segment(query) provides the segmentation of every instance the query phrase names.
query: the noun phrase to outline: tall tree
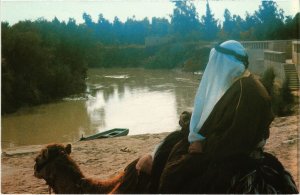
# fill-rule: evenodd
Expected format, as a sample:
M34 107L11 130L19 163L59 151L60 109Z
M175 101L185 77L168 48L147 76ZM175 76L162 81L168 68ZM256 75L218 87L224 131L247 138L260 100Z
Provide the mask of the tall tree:
M172 32L179 35L183 36L187 35L192 32L199 31L200 27L200 23L198 17L198 13L197 15L196 9L192 1L188 0L184 0L180 1L174 1L175 3L175 10L174 8L173 13L171 16L171 20Z
M115 37L115 43L119 43L119 44L123 42L124 42L124 25L117 16L114 19L112 26L113 30L113 33Z
M84 12L82 17L85 22L86 26L91 27L93 27L94 24L90 15L86 13L85 14Z
M300 39L300 12L298 12L293 18L290 16L286 17L285 23L284 34L284 39Z
M163 18L152 17L154 18L152 18L150 34L155 36L164 36L168 34L169 33L170 25L167 19Z
M203 28L202 30L203 34L203 36L202 34L204 40L208 40L211 41L216 39L218 31L219 31L218 25L218 21L214 18L214 13L213 15L208 2L207 0L206 7L206 15L202 16L201 23L202 21Z
M98 21L96 25L96 35L102 43L111 44L113 42L114 38L112 32L112 25L108 20L104 18L103 14L99 14L98 19Z
M277 3L274 1L262 1L262 3L259 7L258 11L255 11L254 15L258 20L258 25L255 26L255 37L261 40L266 39L281 39L282 37L282 33L280 29L282 29L284 25L283 21L284 17L284 11L281 9L279 9Z

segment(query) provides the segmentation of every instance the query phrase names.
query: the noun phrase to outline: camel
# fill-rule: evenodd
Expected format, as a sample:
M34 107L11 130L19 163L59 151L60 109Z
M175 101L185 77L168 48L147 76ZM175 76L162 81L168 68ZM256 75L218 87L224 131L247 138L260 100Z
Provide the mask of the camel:
M63 194L100 194L117 193L116 189L118 188L121 182L125 172L122 172L114 178L107 180L98 180L86 178L72 158L70 157L71 149L71 144L64 146L60 144L51 144L42 149L39 155L35 158L34 172L34 176L40 179L44 179L49 186L49 189L53 189L54 193Z
M35 159L34 172L35 177L45 180L47 185L49 185L49 192L52 188L54 193L63 194L130 194L153 193L161 192L166 193L171 192L176 193L215 192L230 193L253 192L248 190L258 189L258 192L279 193L277 192L294 193L298 193L297 187L289 173L285 171L281 164L269 154L265 153L268 162L265 162L263 167L256 169L249 174L243 175L235 175L227 177L233 173L236 168L228 171L227 167L231 167L232 161L222 163L219 170L212 169L208 171L211 174L206 175L205 180L195 177L206 171L196 164L201 162L197 160L200 156L190 160L182 165L187 167L185 172L170 174L171 178L165 177L159 180L158 171L161 175L161 169L155 165L157 172L152 172L152 177L142 172L138 174L135 168L135 165L138 159L129 164L119 175L107 180L98 180L85 177L78 166L70 156L71 150L71 145L51 144L42 149L40 153ZM151 188L157 189L157 186L167 182L168 189L161 188L160 191L151 191ZM181 185L173 186L172 181L180 176L186 179L181 179ZM201 189L207 186L213 187L213 192L208 189ZM246 170L242 167L248 163L241 163L243 165L237 170ZM225 176L218 174L222 170ZM279 166L275 172L274 166ZM235 182L230 181L229 178L236 180ZM223 183L229 183L222 187ZM159 162L164 161L161 157ZM270 177L269 179L259 177ZM198 184L203 182L203 186ZM269 184L274 184L274 188ZM279 173L276 171L282 169ZM245 179L237 179L239 177ZM238 167L239 162L235 167ZM257 171L259 174L255 175Z
M142 172L138 173L135 167L138 159L132 162L121 172L116 176L107 180L98 180L85 177L76 163L70 156L72 147L69 143L65 146L60 144L51 144L45 147L35 159L34 172L35 177L45 180L50 189L53 189L54 193L65 194L126 194L159 193L255 193L286 193L297 194L298 192L296 185L292 177L284 168L276 157L268 153L260 151L262 158L253 159L248 156L239 155L228 158L224 158L220 161L211 161L206 154L185 154L189 145L187 140L188 126L191 114L185 111L180 117L179 123L182 129L171 133L166 137L156 152L153 163L152 171L150 175ZM182 154L180 158L173 158L175 153Z
M72 147L71 144L64 146L60 144L51 144L42 149L41 151L35 159L34 172L35 177L45 180L47 185L49 185L49 192L53 188L54 193L65 194L90 194L94 193L98 194L117 193L149 193L147 186L150 181L150 176L142 172L138 173L135 168L135 164L137 163L138 159L132 162L121 172L116 176L107 180L97 180L85 177L76 163L70 156ZM182 132L186 134L191 114L188 112L182 112L179 123L182 128ZM160 180L158 175L157 182ZM164 159L165 162L168 159Z

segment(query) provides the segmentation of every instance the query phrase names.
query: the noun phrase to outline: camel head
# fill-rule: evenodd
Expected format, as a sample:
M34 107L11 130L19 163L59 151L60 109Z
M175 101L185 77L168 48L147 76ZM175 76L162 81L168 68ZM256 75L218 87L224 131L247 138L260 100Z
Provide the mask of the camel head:
M49 176L49 171L55 162L56 161L60 159L63 159L68 158L68 157L71 152L71 144L64 146L60 144L52 144L47 146L45 147L47 148L42 149L40 153L35 159L34 172L34 176L40 179L44 179L46 180Z
M191 118L192 113L188 112L189 111L185 111L181 113L180 117L179 124L182 128L183 131L189 131L190 120Z

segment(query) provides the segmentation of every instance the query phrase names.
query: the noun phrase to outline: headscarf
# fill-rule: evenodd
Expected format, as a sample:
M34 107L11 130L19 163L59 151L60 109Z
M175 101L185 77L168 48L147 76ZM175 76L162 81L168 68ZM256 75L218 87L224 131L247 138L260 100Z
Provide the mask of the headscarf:
M203 140L206 138L201 135L201 129L204 123L212 111L215 105L236 79L242 76L246 69L245 64L239 59L236 56L222 53L214 48L210 52L209 59L194 100L194 110L192 114L190 125L189 142L193 142L199 140ZM247 56L245 49L239 42L232 40L221 43L219 47L230 50L238 55L243 56Z

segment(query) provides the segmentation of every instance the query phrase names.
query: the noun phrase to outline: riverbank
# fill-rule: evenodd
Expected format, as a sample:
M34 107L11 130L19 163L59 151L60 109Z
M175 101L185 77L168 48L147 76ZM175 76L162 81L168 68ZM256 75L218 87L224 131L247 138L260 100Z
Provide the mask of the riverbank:
M130 162L145 153L152 151L156 144L157 144L169 133L161 133L159 134L147 134L122 137L106 139L72 143L72 157L77 163L85 175L89 177L100 178L107 178L116 174L120 171ZM1 158L2 162L1 173L1 193L32 193L36 194L49 192L44 180L39 180L33 176L33 172L34 158L44 146L42 145L31 145L33 146L16 147L3 150ZM299 115L297 116L283 117L277 118L272 122L270 137L267 142L265 150L275 155L292 175L297 183L299 189L299 152L298 148L299 144Z

